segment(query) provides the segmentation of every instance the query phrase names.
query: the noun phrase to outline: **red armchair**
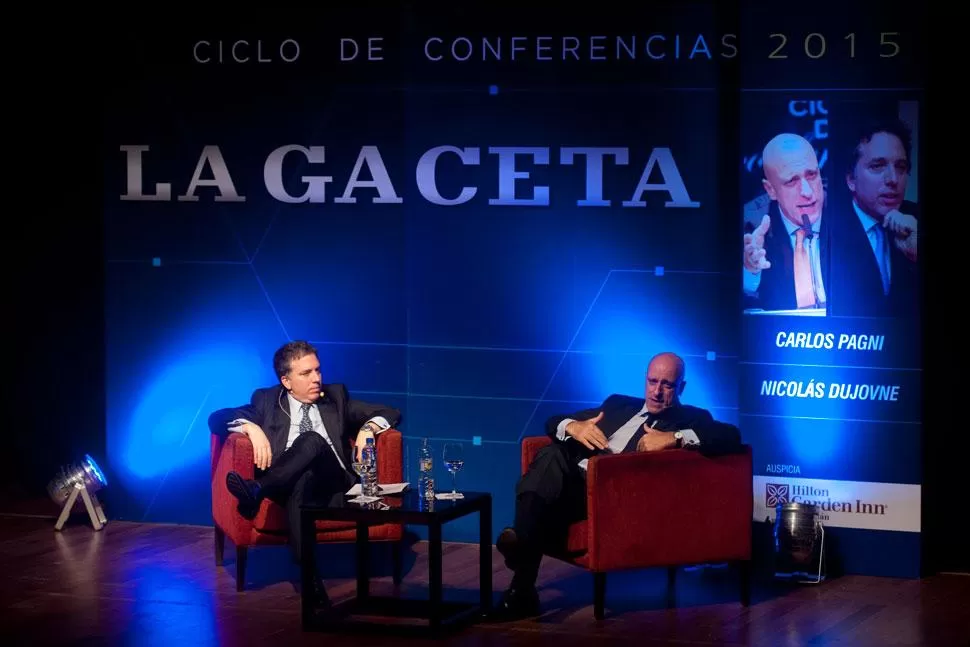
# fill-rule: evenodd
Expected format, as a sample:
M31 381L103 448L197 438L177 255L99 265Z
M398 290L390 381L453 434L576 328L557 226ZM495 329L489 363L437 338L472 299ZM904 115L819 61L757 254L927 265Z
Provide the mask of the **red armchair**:
M226 476L229 471L236 471L246 478L254 478L254 460L253 447L249 438L243 434L233 433L227 435L214 432L210 434L211 464L212 511L215 529L215 558L217 567L223 563L226 536L236 546L236 590L244 590L246 561L249 547L263 545L278 545L286 542L289 531L285 509L274 501L264 500L254 518L248 521L237 512L237 500L226 489ZM394 429L389 429L377 435L378 476L381 483L403 482L403 450L401 433ZM369 528L369 541L393 542L393 575L395 583L400 583L401 576L403 524L385 524ZM320 521L317 525L317 541L323 543L343 543L354 542L356 538L355 523Z
M751 447L745 444L743 453L712 458L684 449L592 457L587 465L587 519L570 525L565 551L549 556L592 571L594 581L594 614L597 621L604 617L606 574L612 571L668 566L668 584L672 585L676 566L737 561L741 568L741 603L747 606L750 600L750 564L752 548L753 479ZM522 442L521 469L524 474L540 449L553 441L549 437L527 437Z

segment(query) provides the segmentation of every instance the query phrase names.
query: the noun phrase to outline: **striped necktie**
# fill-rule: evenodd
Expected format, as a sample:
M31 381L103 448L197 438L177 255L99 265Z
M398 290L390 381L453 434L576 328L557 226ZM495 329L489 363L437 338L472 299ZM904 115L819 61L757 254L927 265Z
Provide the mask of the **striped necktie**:
M301 404L302 416L299 427L300 434L313 431L313 426L309 416L309 412L311 405L306 403Z

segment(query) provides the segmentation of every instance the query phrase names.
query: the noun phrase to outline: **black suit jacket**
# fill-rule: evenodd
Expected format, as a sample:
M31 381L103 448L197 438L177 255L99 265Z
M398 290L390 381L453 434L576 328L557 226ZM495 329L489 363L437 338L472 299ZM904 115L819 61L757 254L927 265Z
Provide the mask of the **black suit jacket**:
M682 404L670 408L655 416L650 414L651 423L656 419L652 427L659 431L693 430L701 443L695 450L710 456L739 452L741 447L740 430L733 425L715 420L708 410L697 407ZM552 416L546 423L546 431L553 439L557 438L558 425L564 420L569 418L580 421L594 418L602 411L604 415L598 426L608 439L644 407L645 399L619 394L612 394L598 407L579 411L572 414ZM597 453L588 449L580 443L569 438L571 450L576 452L577 458L587 458Z
M771 263L771 267L761 271L759 288L755 296L744 295L744 308L760 308L766 310L797 310L797 301L795 295L793 262L794 258L794 250L791 237L782 221L782 216L776 202L772 202L769 211L770 227L765 237L764 246L767 260ZM819 228L819 251L822 279L827 301L831 301L830 287L832 274L831 270L832 226L833 216L826 210L823 214Z
M321 395L315 404L329 436L340 452L345 465L349 467L352 461L350 446L351 440L355 439L361 426L375 416L383 416L393 428L401 421L401 411L385 406L351 399L344 384L326 384L321 386ZM290 416L287 392L280 384L272 387L258 389L253 393L250 404L235 408L222 409L213 413L209 418L210 430L214 433L228 433L227 425L232 419L243 418L260 425L269 440L274 458L285 450L290 426Z
M884 294L881 276L868 236L850 201L845 206L833 234L832 253L832 273L834 279L831 290L831 314L840 316L903 317L911 316L919 310L921 304L918 265L907 258L894 244L891 233L885 232L889 241L891 274L889 295ZM919 218L917 205L905 200L899 209L903 212Z

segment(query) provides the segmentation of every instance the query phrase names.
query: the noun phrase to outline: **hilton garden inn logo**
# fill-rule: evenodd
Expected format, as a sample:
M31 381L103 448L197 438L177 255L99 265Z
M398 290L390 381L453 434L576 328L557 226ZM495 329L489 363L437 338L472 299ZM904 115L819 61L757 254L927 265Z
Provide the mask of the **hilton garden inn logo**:
M777 506L792 503L813 505L818 508L820 520L826 525L841 527L920 532L920 486L916 484L877 483L793 478L780 478L776 476L754 476L755 495L754 516L756 520L774 519Z
M772 508L778 505L789 503L789 484L767 483L765 489L766 506Z

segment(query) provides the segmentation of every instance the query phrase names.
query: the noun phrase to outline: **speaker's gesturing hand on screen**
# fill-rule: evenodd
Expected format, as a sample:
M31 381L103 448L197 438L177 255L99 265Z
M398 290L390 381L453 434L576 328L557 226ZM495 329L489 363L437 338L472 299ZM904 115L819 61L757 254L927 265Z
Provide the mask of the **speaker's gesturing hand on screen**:
M917 221L915 217L901 212L894 208L885 215L883 225L886 230L894 234L894 244L910 261L917 262Z
M591 419L583 421L573 421L565 428L565 433L581 443L589 449L606 449L608 446L608 442L603 432L598 428L598 422L602 420L604 414L601 411L597 416Z
M271 465L272 455L270 444L264 432L259 425L246 420L235 420L230 422L228 427L229 431L243 433L249 437L253 445L254 451L254 462L255 466L262 470L266 470Z
M744 235L744 243L743 260L744 268L753 273L759 273L763 269L767 269L771 267L771 263L766 257L766 253L764 247L765 236L770 227L770 218L766 213L759 225L754 229L752 233Z

